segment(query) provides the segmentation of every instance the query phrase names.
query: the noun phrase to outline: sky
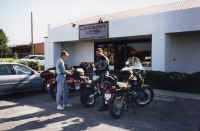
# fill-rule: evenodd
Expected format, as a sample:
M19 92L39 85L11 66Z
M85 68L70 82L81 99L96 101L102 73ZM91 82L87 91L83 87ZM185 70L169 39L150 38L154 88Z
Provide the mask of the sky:
M34 34L34 43L40 42L44 42L44 37L48 36L47 28L48 30L48 23L51 28L57 26L66 24L81 19L93 16L114 13L122 11L125 11L130 9L143 8L154 5L169 3L179 1L177 0L0 0L0 28L4 30L4 31L8 37L9 41L9 45L29 44L31 40L31 22L30 18L31 14L31 10L33 12Z

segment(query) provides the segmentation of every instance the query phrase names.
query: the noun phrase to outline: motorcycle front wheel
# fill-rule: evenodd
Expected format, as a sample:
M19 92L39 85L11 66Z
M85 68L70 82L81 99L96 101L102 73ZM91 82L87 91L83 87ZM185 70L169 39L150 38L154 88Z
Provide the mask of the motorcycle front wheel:
M110 112L111 116L117 119L119 119L121 116L123 112L123 103L124 103L122 99L120 98L114 97L110 104Z
M143 107L147 105L152 101L154 97L154 93L152 88L150 87L143 87L143 89L138 91L137 94L137 98L136 96L135 102L137 106Z

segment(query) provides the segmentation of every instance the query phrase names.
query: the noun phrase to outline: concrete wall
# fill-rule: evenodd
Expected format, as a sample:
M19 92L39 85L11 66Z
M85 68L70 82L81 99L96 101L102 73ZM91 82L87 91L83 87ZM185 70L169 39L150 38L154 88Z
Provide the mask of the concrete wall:
M49 30L48 35L49 38L48 39L49 42L59 42L70 41L74 41L79 39L79 35L78 26L74 27L67 25L69 26L63 26L52 29Z
M69 66L76 66L80 65L81 62L94 62L94 46L93 42L78 42L74 43L63 43L62 46L61 50L62 49L67 50L70 54L68 61L65 63Z
M168 43L170 47L168 51L168 56L167 54L168 59L167 64L167 71L171 72L173 71L190 73L195 72L200 72L200 32L188 32L190 33L185 33L168 35Z

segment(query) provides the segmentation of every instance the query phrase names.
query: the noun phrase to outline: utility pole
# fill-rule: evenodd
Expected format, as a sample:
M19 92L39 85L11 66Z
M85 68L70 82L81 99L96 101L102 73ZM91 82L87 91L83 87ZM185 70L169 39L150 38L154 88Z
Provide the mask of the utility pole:
M32 52L33 56L35 54L35 50L33 42L33 13L31 11L31 42Z

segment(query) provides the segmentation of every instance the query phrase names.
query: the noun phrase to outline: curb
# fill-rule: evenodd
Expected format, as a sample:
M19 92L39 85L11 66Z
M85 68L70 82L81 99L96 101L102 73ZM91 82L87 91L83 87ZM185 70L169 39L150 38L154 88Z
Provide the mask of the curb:
M155 94L155 96L159 97L163 96L168 97L173 97L186 99L199 100L200 100L200 94L196 94L190 93L180 92L170 91L158 89L153 89Z

